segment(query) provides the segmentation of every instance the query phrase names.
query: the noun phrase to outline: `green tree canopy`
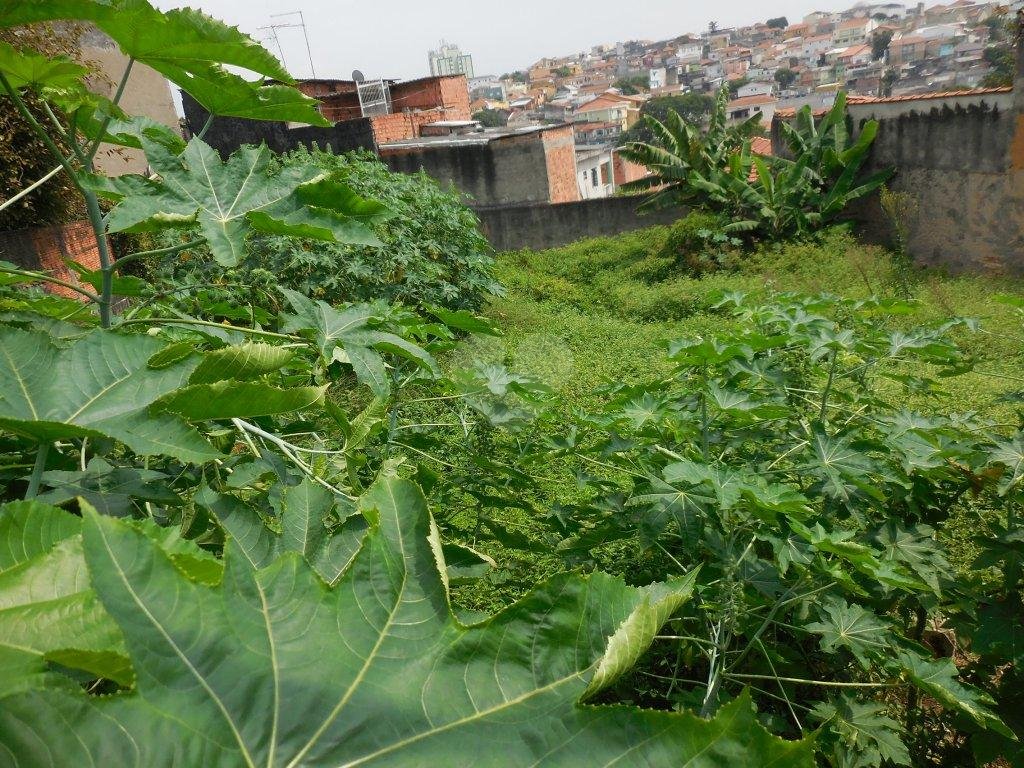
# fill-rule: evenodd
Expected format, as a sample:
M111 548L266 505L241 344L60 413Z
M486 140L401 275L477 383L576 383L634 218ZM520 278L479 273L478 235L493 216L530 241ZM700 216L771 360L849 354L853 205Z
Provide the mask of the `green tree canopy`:
M641 109L641 117L650 116L662 122L666 120L670 111L676 111L687 123L703 123L714 107L714 97L700 93L686 93L682 94L653 98L646 102ZM644 119L640 121L620 136L619 142L620 146L630 142L640 142L649 143L654 137Z

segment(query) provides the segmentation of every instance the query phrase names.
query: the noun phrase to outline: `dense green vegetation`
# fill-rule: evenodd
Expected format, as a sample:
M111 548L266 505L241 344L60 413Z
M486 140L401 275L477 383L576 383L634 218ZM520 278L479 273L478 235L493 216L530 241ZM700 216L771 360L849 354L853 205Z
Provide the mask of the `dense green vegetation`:
M661 138L677 142L664 174L676 195L705 208L665 228L492 261L468 211L425 177L396 177L371 158L243 147L224 161L198 136L188 141L90 91L83 64L0 45L0 89L82 199L101 244L99 270L77 266L79 284L0 262L0 752L11 765L455 765L835 766L1020 764L1024 462L1020 415L1021 285L992 278L945 279L913 272L904 253L892 255L822 226L851 194L868 139L849 146L838 115L789 133L797 160L768 169L749 158L747 135L724 129L721 101L707 141L673 118ZM94 22L130 56L187 89L213 114L320 124L322 119L273 58L237 31L192 10L159 12L142 0L66 0L29 4L0 0L0 27L69 19ZM143 149L154 174L102 179L91 163L101 141ZM61 283L83 302L42 293L43 283ZM126 250L115 259L102 235L116 235ZM248 82L227 66L262 76Z

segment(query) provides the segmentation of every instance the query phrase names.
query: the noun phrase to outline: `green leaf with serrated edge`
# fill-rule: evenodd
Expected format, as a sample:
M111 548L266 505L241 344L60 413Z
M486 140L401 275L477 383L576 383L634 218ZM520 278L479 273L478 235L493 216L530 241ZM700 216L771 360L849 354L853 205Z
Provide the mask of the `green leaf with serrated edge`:
M322 399L328 386L280 388L259 382L221 381L213 384L199 384L184 387L160 399L153 407L182 415L191 421L198 422L221 419L242 418L273 415L301 410L317 403Z
M500 336L501 332L497 329L485 318L477 316L466 310L455 311L434 306L426 307L428 312L450 328L463 331L467 333L496 336Z
M296 486L284 488L277 508L280 533L271 530L257 511L235 496L217 493L205 486L195 496L196 503L210 510L254 569L267 567L287 551L301 554L328 584L334 583L359 548L367 529L365 520L359 515L351 515L331 531L326 526L326 519L336 508L336 498L331 492L306 477Z
M131 672L120 631L104 610L92 592L82 552L81 519L55 507L37 502L16 502L0 506L0 665L5 673L0 678L0 695L60 682L60 677L50 673L47 662L51 660L126 684L131 682Z
M713 719L620 706L589 707L579 703L598 669L608 669L607 683L620 671L615 657L607 661L609 638L614 638L613 656L630 657L648 632L632 617L684 603L689 590L666 585L640 590L603 575L558 575L506 610L473 626L463 627L453 617L441 575L440 546L422 495L408 482L391 478L379 482L363 500L364 513L375 522L364 543L335 590L324 586L297 555L286 555L267 569L255 572L229 543L224 581L214 589L189 583L149 541L120 522L89 515L85 527L85 550L98 594L124 630L137 674L137 692L99 699L59 691L9 696L0 708L0 743L23 766L87 763L136 766L241 764L273 766L319 765L492 767L513 765L566 766L605 764L687 765L702 768L726 764L812 766L812 740L788 742L770 735L757 724L747 693L724 706Z
M143 134L140 140L150 164L160 179L125 176L111 181L111 187L121 198L107 216L107 227L112 232L138 232L163 229L170 225L199 228L217 262L228 267L237 265L245 256L245 238L253 230L298 236L339 243L380 244L363 220L363 207L353 200L353 195L340 194L322 199L330 208L312 207L301 201L300 190L317 170L300 165L272 172L270 151L266 147L243 146L223 162L216 151L199 139L192 139L180 156Z
M996 449L989 455L992 463L1002 464L1006 468L1006 472L999 485L999 494L1004 495L1018 485L1024 477L1024 434L1019 434L1011 440L998 442Z
M870 658L877 657L890 648L890 627L874 614L855 604L849 604L841 599L830 598L822 607L823 621L807 624L806 629L822 636L820 642L822 650L833 653L837 648L847 648L857 659L863 668L870 668Z
M70 88L75 89L83 87L83 77L89 72L88 68L62 57L53 59L34 53L15 50L9 43L0 42L0 71L13 89L30 88L38 92L46 88Z
M150 414L147 408L159 398L183 386L198 359L192 357L159 369L149 368L148 361L166 345L150 336L126 336L98 329L63 350L56 348L48 335L9 327L0 329L0 427L41 443L74 437L105 436L117 439L141 455L168 455L189 462L202 462L220 456L188 423L170 414Z
M241 32L196 10L186 8L161 12L144 0L48 0L44 2L24 2L20 0L0 0L0 28L42 21L71 20L91 22L112 38L125 54L154 69L185 90L213 114L324 125L328 124L317 111L315 100L288 86L247 81L222 66L231 65L281 83L292 82L282 65L266 50Z
M846 695L833 700L816 704L811 712L812 717L825 723L826 727L838 736L836 747L838 753L847 757L852 753L858 757L856 762L845 761L839 764L862 766L881 766L883 761L896 765L911 765L908 749L901 739L901 725L885 714L885 705L875 702L860 702Z
M934 698L944 707L964 714L981 728L992 730L1010 738L1015 736L993 710L995 703L988 694L959 680L959 671L950 659L930 660L908 652L901 652L895 661L902 669L907 678L921 690Z
M226 347L205 353L202 360L189 377L189 384L207 384L227 380L247 381L282 368L295 356L292 350L264 343L247 343Z

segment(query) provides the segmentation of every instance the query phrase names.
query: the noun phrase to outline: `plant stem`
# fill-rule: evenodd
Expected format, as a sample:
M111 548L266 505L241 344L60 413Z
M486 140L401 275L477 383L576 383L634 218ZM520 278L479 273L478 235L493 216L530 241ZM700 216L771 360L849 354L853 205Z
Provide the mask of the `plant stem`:
M48 282L56 284L77 292L82 295L90 299L91 302L99 303L100 299L97 295L87 290L73 284L67 281L52 277L43 273L25 270L11 269L0 266L0 273L30 277L39 281Z
M145 251L136 252L117 259L114 267L121 267L129 263L148 257L168 255L199 246L204 242L204 238L197 238L188 242L164 248Z
M729 673L724 673L727 678L741 680L761 680L789 682L799 684L827 687L858 688L890 688L899 687L898 683L868 683L833 681L822 681L798 678L764 675Z
M105 234L102 214L100 210L97 195L93 192L84 190L83 195L85 199L90 222L93 228L99 252L102 275L102 280L99 300L100 320L102 328L111 328L111 305L113 293L113 284L112 261L108 243Z
M249 328L224 324L208 321L184 318L143 318L125 320L119 325L148 324L153 325L162 323L167 324L190 325L215 328L225 331L231 331L260 336L284 339L297 342L307 342L301 337Z
M87 158L90 163L94 158L102 142L103 137L113 117L113 113L108 113L102 123L96 137L86 153ZM135 57L129 57L127 64L112 100L114 106L118 105L122 97L135 62Z
M0 204L0 212L6 209L44 184L63 169L63 165L59 164L40 179Z
M37 496L50 447L50 443L41 443L38 448L35 461L27 490L25 495L25 499L31 499Z
M44 143L53 156L61 165L79 190L84 191L76 171L48 134L28 108L18 92L10 84L9 80L0 71L0 84L14 103L17 110Z
M822 400L819 415L819 421L824 422L827 411L827 402L834 380L837 362L837 358L838 350L833 350L830 365L827 383L822 395Z
M195 138L202 140L205 135L211 126L214 120L214 116L211 112L199 133L195 135Z

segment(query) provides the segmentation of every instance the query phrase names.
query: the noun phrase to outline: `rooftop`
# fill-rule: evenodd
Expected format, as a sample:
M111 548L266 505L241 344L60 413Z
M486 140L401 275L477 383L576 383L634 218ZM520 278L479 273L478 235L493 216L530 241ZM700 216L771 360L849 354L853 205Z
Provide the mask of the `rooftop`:
M412 149L420 149L435 146L482 146L499 139L532 134L550 130L571 127L569 123L563 123L555 125L535 125L516 127L490 129L466 134L422 137L397 141L380 145L381 150Z

